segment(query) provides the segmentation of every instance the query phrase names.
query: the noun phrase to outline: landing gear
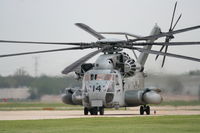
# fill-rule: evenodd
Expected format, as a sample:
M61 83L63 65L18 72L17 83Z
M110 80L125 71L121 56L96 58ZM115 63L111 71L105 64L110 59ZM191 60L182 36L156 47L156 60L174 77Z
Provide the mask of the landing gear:
M146 114L149 115L150 115L150 106L146 106Z
M84 109L84 115L88 115L88 113L89 111L91 115L98 115L98 111L100 115L104 115L104 107L95 107L88 109L86 106Z
M85 107L84 110L84 115L88 115L89 110L87 110L89 109Z
M140 115L143 115L144 113L144 107L142 106L140 106Z
M104 115L104 108L102 107L100 107L99 110L100 115Z
M97 107L92 108L90 110L90 114L93 115L98 115L98 111Z
M140 106L140 115L143 115L145 111L147 115L150 115L150 106L142 105L144 106Z

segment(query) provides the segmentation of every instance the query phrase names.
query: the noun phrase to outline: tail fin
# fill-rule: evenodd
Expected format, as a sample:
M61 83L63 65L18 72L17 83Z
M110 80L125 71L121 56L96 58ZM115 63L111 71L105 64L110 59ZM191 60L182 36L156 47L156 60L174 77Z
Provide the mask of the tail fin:
M145 64L149 54L148 53L144 53L142 52L139 56L137 61L140 65L141 63L141 66L145 66L143 65ZM160 28L156 23L152 30L150 34L151 35L156 35L161 33L161 29ZM149 50L153 47L150 45L142 47L145 49ZM153 42L158 39L156 38L146 41L149 42Z

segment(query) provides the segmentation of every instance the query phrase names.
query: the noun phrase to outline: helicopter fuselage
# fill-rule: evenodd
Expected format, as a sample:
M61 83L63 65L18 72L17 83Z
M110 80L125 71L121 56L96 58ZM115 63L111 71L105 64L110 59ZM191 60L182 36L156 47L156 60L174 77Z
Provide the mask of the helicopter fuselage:
M118 107L124 105L124 100L122 100L124 96L123 94L124 90L121 74L116 70L92 70L88 72L84 76L82 89L83 91L83 105L86 107Z
M90 70L84 72L82 79L82 88L78 90L72 90L72 94L68 91L65 96L64 94L63 100L65 103L72 104L78 104L82 105L89 110L95 108L116 108L123 107L136 106L150 104L158 104L162 101L162 97L156 91L152 89L144 88L144 79L145 77L143 71L139 65L125 53L116 53L114 54L104 54L99 57L93 65Z

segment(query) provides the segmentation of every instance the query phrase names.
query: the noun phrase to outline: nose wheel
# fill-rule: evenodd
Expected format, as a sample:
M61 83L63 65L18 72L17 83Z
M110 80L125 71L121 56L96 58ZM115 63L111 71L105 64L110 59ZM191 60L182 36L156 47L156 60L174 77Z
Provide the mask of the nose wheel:
M89 112L91 115L98 115L98 111L100 115L104 115L104 107L95 107L88 109L86 106L84 109L84 115L88 115Z
M97 107L92 108L90 110L90 114L93 115L98 115L98 111Z
M87 110L89 109L85 107L84 110L84 115L88 115L89 110Z
M100 107L99 109L99 113L100 115L104 115L104 107Z
M147 115L150 115L150 106L142 105L144 106L140 106L140 115L144 115L144 113L145 111Z

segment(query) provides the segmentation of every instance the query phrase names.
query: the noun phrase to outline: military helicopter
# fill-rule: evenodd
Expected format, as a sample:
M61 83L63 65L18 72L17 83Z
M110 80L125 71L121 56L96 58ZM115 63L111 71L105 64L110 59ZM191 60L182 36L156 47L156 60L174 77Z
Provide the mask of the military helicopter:
M82 88L66 88L61 100L66 104L79 105L84 105L84 116L89 114L94 115L104 115L104 108L109 108L130 107L140 106L140 113L142 116L145 112L148 116L150 113L150 108L149 104L160 104L162 101L162 97L160 94L161 90L153 88L144 88L144 77L145 79L144 66L149 54L155 54L157 59L161 54L163 57L162 66L163 68L167 56L200 62L199 58L190 57L171 53L168 53L168 46L198 45L200 44L200 42L170 42L174 37L175 34L193 30L200 28L200 25L176 30L174 30L182 15L180 15L174 24L174 19L177 3L176 1L174 8L169 31L163 33L158 25L154 26L149 36L140 36L124 32L98 32L85 24L81 23L76 23L75 25L89 33L93 36L98 39L98 41L89 43L79 42L75 43L57 42L45 42L23 41L0 40L0 43L10 43L41 44L64 45L74 45L75 47L29 52L10 54L0 55L1 58L6 57L42 53L63 51L72 50L98 49L84 56L67 67L62 72L64 75L74 71L78 78L82 80ZM124 40L106 38L104 34L124 35L126 39ZM122 50L127 49L132 50L135 55L135 51L139 51L141 53L137 58L136 54L134 59ZM94 63L85 63L91 58L100 53L102 53ZM162 46L161 47L160 51L152 50L152 45ZM165 37L165 42L155 42L157 39Z

